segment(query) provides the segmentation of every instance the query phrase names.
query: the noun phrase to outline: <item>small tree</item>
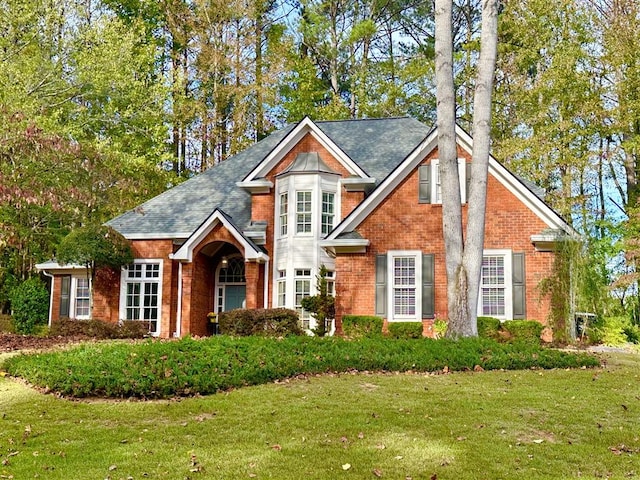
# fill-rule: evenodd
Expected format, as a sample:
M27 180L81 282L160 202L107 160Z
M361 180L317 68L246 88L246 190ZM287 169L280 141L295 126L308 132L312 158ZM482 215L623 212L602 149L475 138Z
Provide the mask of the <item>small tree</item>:
M321 337L326 335L330 328L330 322L335 318L335 298L329 294L327 277L328 271L326 267L322 265L317 276L317 285L318 295L310 297L306 297L302 299L301 304L304 309L312 313L316 321L316 326L313 330L314 334Z
M57 260L61 265L73 263L85 266L90 276L90 312L92 318L93 308L93 287L97 269L102 268L118 269L133 262L133 254L129 242L118 232L112 228L104 225L86 225L71 232L61 242L57 251Z

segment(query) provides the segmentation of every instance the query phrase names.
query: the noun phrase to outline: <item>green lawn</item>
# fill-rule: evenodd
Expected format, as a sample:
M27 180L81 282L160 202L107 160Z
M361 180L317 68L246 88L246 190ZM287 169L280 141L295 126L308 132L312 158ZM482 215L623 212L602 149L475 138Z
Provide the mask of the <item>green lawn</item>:
M39 393L16 381L0 377L0 478L93 479L240 479L244 478L311 479L353 478L432 479L640 478L640 354L611 354L605 369L485 372L438 375L416 374L345 374L296 379L282 383L249 387L216 395L172 401L70 401Z

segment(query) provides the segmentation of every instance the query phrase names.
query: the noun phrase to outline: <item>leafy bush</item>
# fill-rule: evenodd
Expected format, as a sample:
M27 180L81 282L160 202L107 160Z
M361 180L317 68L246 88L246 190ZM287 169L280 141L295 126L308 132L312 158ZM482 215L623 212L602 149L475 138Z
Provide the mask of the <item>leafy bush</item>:
M595 343L601 343L613 346L622 345L629 341L628 337L625 332L626 327L631 327L631 322L627 317L621 316L616 316L614 317L606 317L596 323L590 328L588 329L590 336L590 340Z
M629 342L636 344L640 344L640 327L637 325L630 324L623 327L623 332Z
M423 338L423 326L421 322L389 322L388 327L389 333L392 338L412 339Z
M500 336L501 322L499 319L492 317L478 316L477 321L478 335L483 338L489 338L497 340L501 338Z
M39 279L34 277L27 280L10 291L10 298L13 314L13 319L16 332L23 334L29 334L34 332L36 326L46 324L48 319L49 295L46 285Z
M62 318L53 322L50 331L50 336L77 337L84 337L98 339L118 339L131 338L129 339L143 338L148 335L149 329L149 323L142 321L125 321L119 324L94 319L92 320L78 320L66 318Z
M0 314L0 332L9 333L15 333L15 328L12 317L8 315L4 315Z
M219 336L196 340L189 338L169 341L153 339L132 344L114 343L87 344L65 351L13 356L5 360L3 367L9 374L22 377L34 384L65 395L78 397L95 396L122 398L169 398L177 396L204 395L227 389L269 382L302 374L354 371L441 371L472 370L477 366L488 369L562 368L600 365L596 357L585 354L576 354L543 348L533 344L501 344L491 340L474 338L458 340L391 340L381 337L350 341L335 337L324 338L303 336L294 336L278 339L258 337L237 338Z
M382 335L383 320L382 317L358 315L345 315L342 319L342 327L344 336L351 339L378 337Z
M542 324L536 321L522 320L509 320L511 321L506 321L501 324L502 329L509 333L509 334L514 341L523 341L537 343L541 341L540 336L544 327Z
M289 309L280 308L274 309L238 309L232 310L218 314L218 318L220 333L235 336L257 336L280 337L292 335L303 335L304 333L300 325L297 312Z

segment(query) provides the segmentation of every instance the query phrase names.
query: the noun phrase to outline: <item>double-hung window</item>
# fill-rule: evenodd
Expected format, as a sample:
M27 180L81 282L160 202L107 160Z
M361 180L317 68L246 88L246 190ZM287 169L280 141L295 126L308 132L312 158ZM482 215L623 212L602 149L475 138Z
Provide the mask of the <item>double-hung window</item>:
M321 226L321 232L323 236L327 235L333 230L335 214L335 193L322 192L322 203Z
M422 251L388 251L387 256L387 290L389 310L388 321L419 321L422 316Z
M277 307L286 307L286 270L278 270L278 276L276 284L277 286Z
M75 296L74 305L74 317L78 319L86 319L90 317L90 280L87 278L74 277L75 288L74 291Z
M481 275L481 284L482 312L483 316L503 317L505 314L505 289L506 291L504 256L491 255L483 256Z
M139 261L123 268L121 287L121 317L126 320L135 320L148 321L150 330L153 335L159 335L159 328L161 301L161 261Z
M281 194L279 198L279 210L280 232L280 236L286 236L288 232L288 193L284 192L286 193Z
M416 287L416 258L408 256L399 256L393 258L393 284L392 282L393 295L394 317L415 317L416 313L417 285Z
M302 322L302 327L305 329L310 329L310 313L306 311L302 308L302 299L311 296L311 269L295 269L295 308Z
M440 163L439 159L433 159L430 165L421 166L419 170L419 203L423 203L442 204L442 183ZM460 184L461 202L466 204L467 198L467 171L468 165L464 159L458 159L458 173Z
M480 292L479 298L478 315L485 316L489 316L502 319L512 319L512 255L510 251L492 250L488 250L484 252L481 269Z
M312 191L298 191L296 194L296 233L301 234L312 233Z

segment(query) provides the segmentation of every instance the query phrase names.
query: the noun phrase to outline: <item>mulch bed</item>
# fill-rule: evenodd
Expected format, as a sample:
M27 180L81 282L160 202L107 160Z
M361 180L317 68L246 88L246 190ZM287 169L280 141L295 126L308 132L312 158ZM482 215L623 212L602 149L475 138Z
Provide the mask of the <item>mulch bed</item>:
M39 337L27 335L22 335L6 333L0 333L0 352L10 352L20 350L37 350L50 348L71 343L78 342L81 338L67 337Z

